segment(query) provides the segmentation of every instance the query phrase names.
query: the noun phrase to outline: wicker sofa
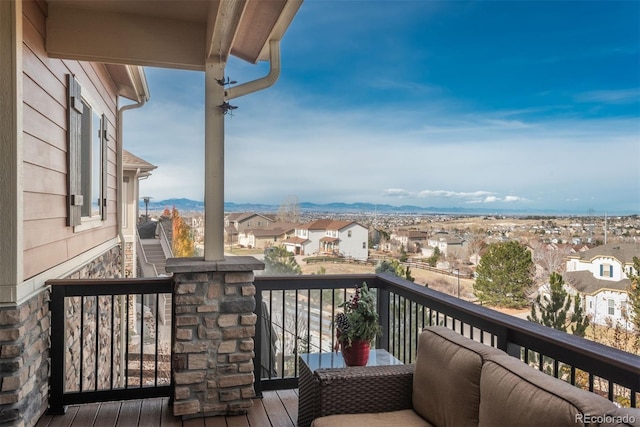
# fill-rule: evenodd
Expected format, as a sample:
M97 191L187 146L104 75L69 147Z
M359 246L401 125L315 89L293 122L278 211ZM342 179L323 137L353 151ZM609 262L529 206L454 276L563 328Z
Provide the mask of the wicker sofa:
M611 402L593 393L582 390L530 367L519 360L499 350L466 338L444 327L427 327L420 336L416 364L373 369L337 369L320 371L318 381L323 383L322 392L333 398L317 399L325 405L317 410L322 416L313 420L312 427L462 426L525 426L640 425L640 411L619 409ZM593 424L588 421L606 421L600 424ZM344 381L345 375L350 376L349 381Z

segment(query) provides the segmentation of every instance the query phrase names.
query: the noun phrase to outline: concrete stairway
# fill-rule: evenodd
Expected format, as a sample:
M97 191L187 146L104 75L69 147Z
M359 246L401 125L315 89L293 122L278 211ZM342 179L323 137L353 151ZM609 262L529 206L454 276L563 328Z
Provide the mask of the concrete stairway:
M138 254L139 260L144 260L145 256L148 262L154 265L158 275L167 274L165 269L166 263L166 258L159 239L141 239L140 241L144 254ZM172 295L170 294L166 294L163 296L165 304L165 315L167 319L171 319Z
M162 249L159 239L141 239L141 242L144 253L148 262L155 265L158 275L166 274L165 265L166 267L166 258ZM144 259L144 258L141 253L141 258Z

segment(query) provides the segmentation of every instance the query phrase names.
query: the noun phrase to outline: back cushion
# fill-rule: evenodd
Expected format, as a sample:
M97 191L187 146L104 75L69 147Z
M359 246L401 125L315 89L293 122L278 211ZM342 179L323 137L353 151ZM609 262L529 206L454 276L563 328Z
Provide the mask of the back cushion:
M412 401L415 411L433 425L441 427L450 426L476 426L478 422L478 415L480 400L480 378L483 361L487 356L505 354L499 350L466 338L444 327L434 326L425 329L419 339L414 376Z
M505 355L490 357L483 366L480 388L480 397L479 426L493 427L498 425L511 426L581 426L585 424L583 414L594 416L602 416L616 408L613 403L595 394L575 387L529 366L514 357Z

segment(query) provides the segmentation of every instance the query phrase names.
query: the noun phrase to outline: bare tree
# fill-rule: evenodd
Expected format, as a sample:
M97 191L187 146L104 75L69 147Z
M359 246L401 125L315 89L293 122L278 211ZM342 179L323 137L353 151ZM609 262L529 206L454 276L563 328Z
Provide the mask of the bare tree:
M541 268L538 279L544 282L548 280L549 276L554 272L561 273L565 271L566 263L566 257L570 254L570 250L568 246L561 246L549 245L538 241L530 243L533 250L533 260L535 264Z
M277 215L278 220L289 223L298 223L300 220L300 210L298 198L297 196L288 196L279 207Z
M468 252L469 256L478 255L483 247L486 246L485 237L485 233L480 230L475 230L471 232L468 240Z

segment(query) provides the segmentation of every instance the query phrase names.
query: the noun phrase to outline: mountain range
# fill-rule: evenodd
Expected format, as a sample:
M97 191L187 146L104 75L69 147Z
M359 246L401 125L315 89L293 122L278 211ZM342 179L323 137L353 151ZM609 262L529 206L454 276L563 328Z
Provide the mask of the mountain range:
M386 204L358 203L342 203L338 202L322 204L307 202L302 202L298 204L301 212L371 214L447 214L470 215L584 215L584 212L573 212L549 209L503 209L448 207L422 207L410 205L395 206ZM152 211L161 211L165 209L174 207L182 212L204 211L204 202L183 198L173 198L159 201L150 200L148 208ZM280 205L224 202L225 212L247 212L276 213ZM142 213L146 207L142 200L139 205Z

